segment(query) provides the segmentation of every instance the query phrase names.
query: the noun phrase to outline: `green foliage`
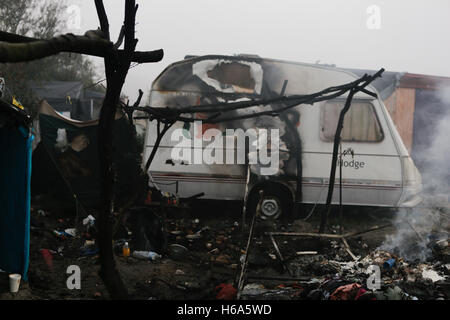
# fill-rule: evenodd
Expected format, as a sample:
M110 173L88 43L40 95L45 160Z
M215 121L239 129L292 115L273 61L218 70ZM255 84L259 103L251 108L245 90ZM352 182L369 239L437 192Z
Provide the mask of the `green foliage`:
M28 63L0 64L0 76L5 78L6 85L10 92L17 96L25 107L34 115L37 109L38 102L30 89L30 84L45 81L81 81L86 86L91 86L99 76L97 74L91 60L85 56L78 54L63 53ZM65 32L64 23L67 18L65 1L37 0L0 0L0 30L43 39L48 39ZM94 86L91 90L102 90L101 86Z

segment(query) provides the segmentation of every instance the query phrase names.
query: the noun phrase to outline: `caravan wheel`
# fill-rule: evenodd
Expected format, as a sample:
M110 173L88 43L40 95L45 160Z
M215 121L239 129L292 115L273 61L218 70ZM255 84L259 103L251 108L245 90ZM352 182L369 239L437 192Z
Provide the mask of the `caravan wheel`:
M281 203L278 197L271 196L269 197L264 197L261 203L261 218L264 219L276 219L280 216L282 212L282 208Z
M280 218L281 216L286 217L291 213L292 207L292 199L290 195L290 191L282 185L271 185L267 186L258 186L253 189L249 197L248 202L248 211L252 217L256 213L257 207L259 200L259 191L264 190L263 198L261 203L260 212L261 219L266 220L274 220Z

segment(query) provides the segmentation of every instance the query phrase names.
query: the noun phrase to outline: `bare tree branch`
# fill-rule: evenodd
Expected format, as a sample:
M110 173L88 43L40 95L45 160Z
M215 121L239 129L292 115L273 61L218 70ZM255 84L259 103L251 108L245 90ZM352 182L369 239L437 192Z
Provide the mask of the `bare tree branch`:
M114 45L114 49L117 49L122 45L125 33L124 35L124 26L122 26L120 31L118 39Z
M120 46L120 43L117 47L104 35L109 33L109 31L99 30L91 31L86 32L83 36L71 34L67 34L49 39L39 39L17 35L2 31L0 31L0 62L6 63L25 62L43 58L57 54L61 52L69 52L89 55L101 57L105 57ZM125 53L124 50L115 50L116 54L119 59L125 54L131 54L131 61L139 63L149 63L161 61L163 57L164 53L162 49L152 51Z
M110 40L109 28L109 24L107 15L102 0L95 0L95 3L96 9L100 24L100 27L104 34L105 38L105 39Z
M28 41L24 43L0 43L0 62L9 62L9 63L30 61L43 58L63 52L70 52L102 57L104 56L106 52L111 51L112 47L112 43L104 39L99 31L87 31L84 36L78 36L71 34L66 34L47 40Z

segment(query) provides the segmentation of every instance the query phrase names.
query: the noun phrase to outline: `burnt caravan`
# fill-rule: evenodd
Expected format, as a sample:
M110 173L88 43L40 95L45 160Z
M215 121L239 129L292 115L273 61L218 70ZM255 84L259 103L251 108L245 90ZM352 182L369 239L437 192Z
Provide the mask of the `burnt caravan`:
M248 168L256 179L251 179L248 198L252 209L259 190L264 189L261 211L264 217L276 217L290 210L294 201L301 203L325 203L328 189L334 137L340 112L344 106L346 95L336 99L319 102L309 105L300 105L281 113L276 117L268 116L211 124L176 122L164 136L148 171L152 185L163 191L175 193L182 198L203 192L205 199L230 200L243 200L246 192ZM250 56L210 56L188 57L184 60L169 65L152 84L150 102L151 107L182 108L188 106L271 98L283 95L305 95L354 81L360 77L349 71L321 65L289 62ZM420 193L422 188L421 177L401 139L381 99L359 91L354 97L350 108L345 117L338 165L342 167L342 201L343 205L395 207L414 207L421 201ZM275 170L270 161L264 164L249 161L260 152L250 145L259 145L261 139L266 141L270 155L277 154ZM157 121L148 121L143 164L149 157L157 136ZM337 173L332 203L339 204L339 177ZM253 112L260 107L230 111L235 115ZM236 132L243 132L249 143L238 143L239 136ZM206 118L206 114L196 113L195 119ZM244 153L248 166L238 159ZM269 106L273 111L280 107L279 103ZM378 94L374 86L368 86L369 90Z

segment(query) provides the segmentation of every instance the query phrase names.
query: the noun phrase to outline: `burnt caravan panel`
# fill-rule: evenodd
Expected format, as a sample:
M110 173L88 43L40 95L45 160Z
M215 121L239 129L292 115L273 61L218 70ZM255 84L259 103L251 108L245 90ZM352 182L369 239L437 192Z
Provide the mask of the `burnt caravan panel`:
M164 136L149 171L151 179L155 185L164 191L175 192L181 197L188 197L204 191L206 199L242 200L245 192L246 176L245 165L236 161L227 163L227 154L232 151L234 157L242 151L251 159L252 152L237 143L227 144L228 139L237 140L226 133L241 129L247 133L251 130L257 135L262 132L269 136L273 129L278 129L278 145L279 155L276 170L269 175L264 176L265 166L250 165L251 171L269 186L277 185L290 191L290 199L305 203L325 203L331 163L334 133L337 121L337 116L345 101L345 95L339 99L298 106L281 113L279 117L265 116L216 124L205 124L177 122ZM149 103L154 107L182 108L188 106L271 98L281 94L290 95L310 94L332 86L336 86L356 80L357 76L350 72L331 67L244 56L204 56L190 58L173 64L166 68L153 83ZM421 178L382 102L364 93L357 93L344 122L342 140L343 160L338 164L342 166L343 204L350 205L384 206L388 207L413 206L420 202ZM222 138L221 151L216 159L222 157L222 163L202 161L209 146ZM156 122L149 122L145 143L144 160L148 159L156 138ZM232 110L230 115L239 115L260 110L276 110L281 107L278 103L264 107L258 106L242 110ZM333 203L338 203L338 192L334 192ZM206 114L196 113L195 118L205 118ZM271 140L267 137L268 145L276 145Z

